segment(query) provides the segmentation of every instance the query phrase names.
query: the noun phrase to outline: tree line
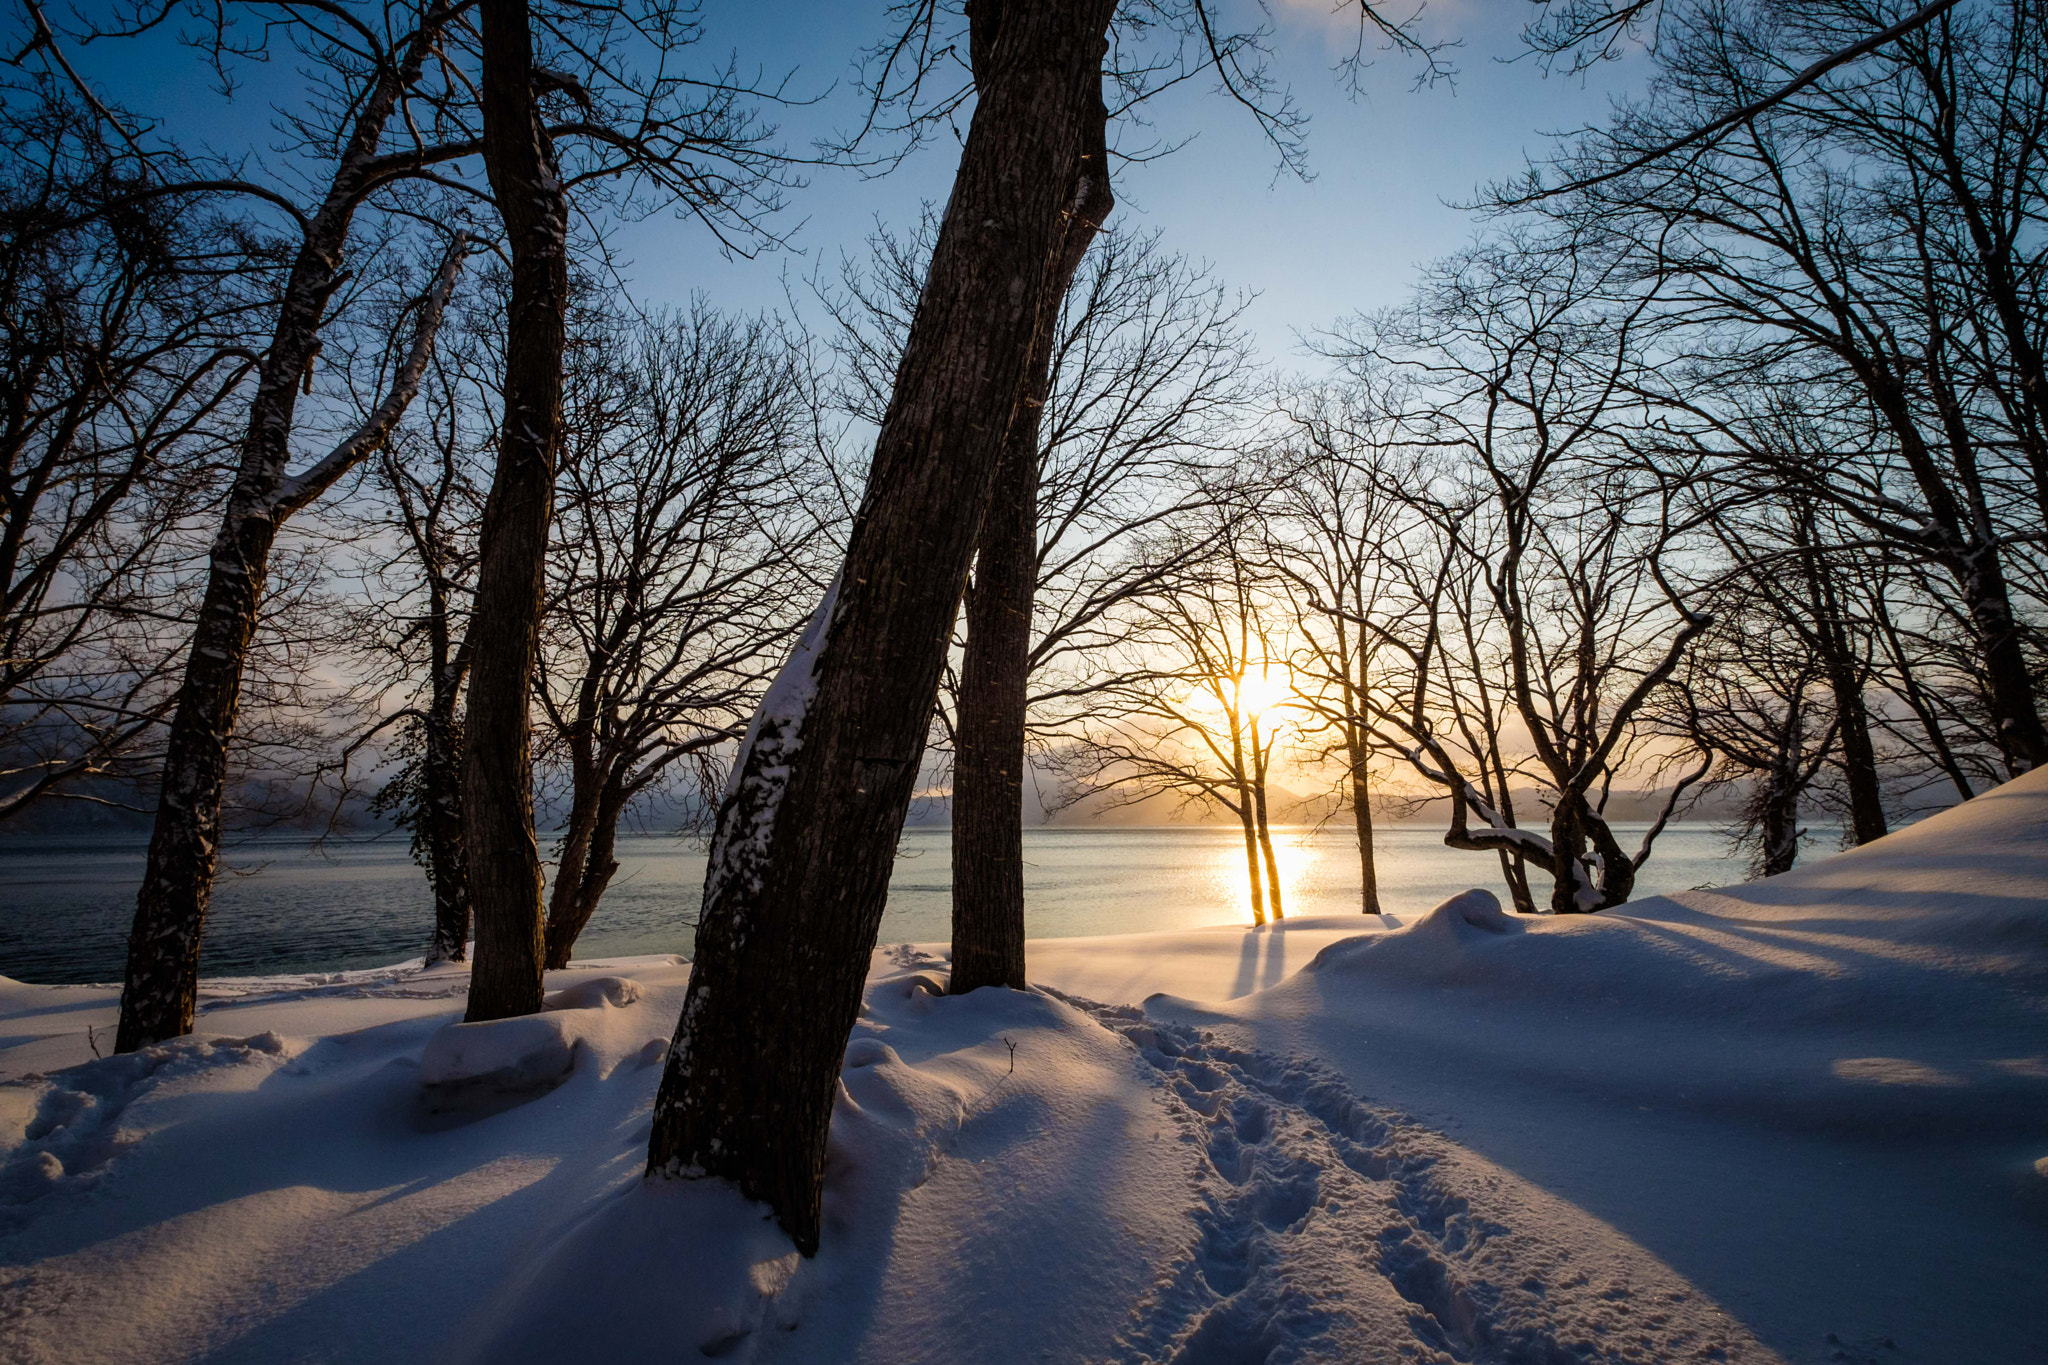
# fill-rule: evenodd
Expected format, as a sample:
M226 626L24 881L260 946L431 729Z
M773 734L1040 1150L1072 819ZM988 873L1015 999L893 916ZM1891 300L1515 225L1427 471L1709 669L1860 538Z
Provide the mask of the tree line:
M33 5L5 87L0 334L7 397L0 819L51 801L143 791L155 821L122 996L122 1051L188 1032L231 775L290 748L407 827L434 893L429 959L472 957L469 1020L530 1013L605 894L622 816L682 774L705 798L711 848L689 991L656 1101L649 1174L728 1177L814 1251L826 1126L904 815L936 754L950 780L955 826L954 991L1026 984L1020 809L1033 765L1056 803L1168 796L1238 820L1256 914L1285 914L1274 844L1280 765L1321 776L1356 830L1366 912L1377 910L1373 807L1440 801L1451 847L1493 855L1520 911L1593 912L1625 902L1661 831L1701 790L1731 789L1758 872L1791 866L1804 811L1838 813L1856 843L1936 794L1961 799L2048 759L2041 714L2048 319L2040 292L2048 9L2035 0L1549 4L1527 34L1537 56L1575 67L1645 41L1656 66L1647 94L1483 196L1475 244L1428 269L1409 302L1333 326L1316 380L1278 378L1252 355L1237 294L1113 215L1117 134L1158 90L1206 78L1297 161L1303 122L1266 65L1268 29L1232 30L1204 1L905 4L862 67L863 126L799 156L764 118L788 87L693 63L700 30L690 9L433 0L415 7L119 5L60 34ZM947 208L814 286L828 325L632 306L610 271L604 223L669 210L709 242L764 244L806 164L885 163L947 123L964 130ZM278 55L308 78L261 156L189 150L78 75L71 48L174 41L230 84ZM1436 72L1444 50L1365 4L1358 31ZM568 811L548 894L533 809L537 769ZM1660 804L1648 833L1624 847L1614 797L1651 787ZM359 725L301 715L338 673Z

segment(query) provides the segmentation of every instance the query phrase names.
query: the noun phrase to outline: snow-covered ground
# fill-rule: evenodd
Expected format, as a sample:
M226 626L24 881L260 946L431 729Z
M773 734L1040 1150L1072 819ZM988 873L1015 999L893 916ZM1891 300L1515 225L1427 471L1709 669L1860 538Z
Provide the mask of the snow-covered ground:
M128 1057L92 1059L114 1022L111 989L0 984L0 1359L5 1361L911 1361L1788 1361L1999 1365L2048 1355L2048 774L2041 773L1863 849L1751 886L1648 900L1595 918L1514 920L1472 895L1405 924L1353 917L1032 944L1033 993L936 994L946 964L934 944L879 951L865 1015L850 1044L832 1143L822 1253L804 1262L760 1210L717 1184L641 1182L649 1103L689 968L671 957L593 961L550 976L550 1010L534 1019L458 1027L464 975L416 968L205 983L199 1035Z

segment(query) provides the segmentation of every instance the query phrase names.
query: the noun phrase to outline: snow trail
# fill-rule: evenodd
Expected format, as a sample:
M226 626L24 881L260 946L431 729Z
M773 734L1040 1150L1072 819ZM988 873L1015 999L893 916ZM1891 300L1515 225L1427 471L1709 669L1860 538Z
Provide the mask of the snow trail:
M1471 1362L1493 1365L1772 1359L1740 1326L1662 1267L1633 1256L1624 1269L1574 1254L1536 1229L1513 1227L1496 1215L1547 1213L1482 1163L1456 1159L1451 1142L1402 1116L1364 1103L1332 1070L1313 1060L1239 1048L1207 1031L1150 1018L1140 1009L1069 1000L1131 1043L1156 1074L1186 1136L1203 1150L1209 1168L1192 1215L1198 1232L1187 1255L1161 1267L1153 1288L1134 1306L1111 1359L1119 1365L1282 1365L1309 1360Z

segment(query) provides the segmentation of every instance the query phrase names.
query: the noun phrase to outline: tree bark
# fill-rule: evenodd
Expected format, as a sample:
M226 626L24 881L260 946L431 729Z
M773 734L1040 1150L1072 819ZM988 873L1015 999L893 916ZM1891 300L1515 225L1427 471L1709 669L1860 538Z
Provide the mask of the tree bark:
M1569 790L1561 793L1553 814L1551 838L1554 864L1554 879L1551 906L1553 914L1591 913L1611 908L1631 898L1635 877L1635 866L1619 845L1606 820L1590 809L1582 793ZM1589 855L1598 862L1598 872L1591 881L1581 882L1587 873Z
M1251 784L1246 776L1247 770L1243 747L1242 730L1237 713L1233 710L1225 715L1231 727L1232 755L1231 775L1237 798L1234 808L1240 819L1245 843L1248 872L1249 897L1254 923L1260 925L1267 924L1257 820Z
M723 1177L769 1205L803 1254L817 1252L826 1139L846 1040L855 1019L956 613L1061 246L1074 168L1096 107L1113 0L1064 0L1027 6L979 0L972 12L978 98L955 185L874 453L869 486L839 577L758 712L721 806L707 878L696 959L654 1113L649 1174Z
M626 801L617 781L609 780L573 821L549 906L545 932L545 967L559 970L570 963L573 947L619 867L615 854L617 824ZM573 861L567 849L574 848Z
M156 815L130 940L115 1048L124 1053L190 1032L195 1018L199 953L215 872L230 745L237 717L239 690L277 532L289 517L383 445L415 395L468 243L457 233L420 308L412 345L384 397L363 424L300 477L288 474L296 398L318 348L322 315L336 285L352 214L365 188L366 170L403 83L416 79L426 49L416 40L409 65L376 87L358 119L323 208L308 222L259 376L234 487L210 556L209 573L169 734Z
M1269 912L1272 919L1277 922L1285 917L1282 897L1282 889L1271 837L1268 815L1268 792L1267 775L1271 740L1261 741L1257 732L1258 717L1254 716L1252 737L1255 753L1253 799L1258 842L1265 866Z
M464 843L461 791L461 725L456 715L457 686L436 684L425 726L420 805L415 817L420 822L434 872L435 925L426 956L427 964L466 959L471 919L471 904Z
M1098 102L1085 149L1077 166L1060 259L1046 285L1024 398L1012 420L994 491L978 544L973 585L966 598L967 631L958 701L952 805L952 993L992 985L1023 989L1026 969L1021 825L1031 639L1038 566L1037 521L1040 418L1051 389L1051 367L1060 306L1088 248L1114 204L1107 172L1106 111Z
M1368 754L1356 727L1347 727L1347 755L1350 765L1351 801L1361 869L1361 906L1363 914L1380 915L1381 911L1377 885L1375 848L1367 766Z
M1826 663L1830 686L1835 700L1839 737L1841 767L1849 800L1852 835L1859 846L1885 836L1888 831L1881 795L1878 767L1859 675L1851 659L1831 648Z
M543 996L542 875L533 824L529 692L536 654L561 407L567 278L567 199L533 95L529 17L525 0L484 0L481 10L481 63L484 159L512 259L498 462L482 524L477 585L469 634L472 659L464 737L464 805L466 849L474 907L476 946L466 1020L486 1020L536 1012Z
M1789 871L1795 865L1798 851L1798 812L1800 785L1785 761L1762 778L1764 790L1760 793L1757 825L1761 846L1759 870L1765 878ZM1796 755L1788 761L1796 765Z

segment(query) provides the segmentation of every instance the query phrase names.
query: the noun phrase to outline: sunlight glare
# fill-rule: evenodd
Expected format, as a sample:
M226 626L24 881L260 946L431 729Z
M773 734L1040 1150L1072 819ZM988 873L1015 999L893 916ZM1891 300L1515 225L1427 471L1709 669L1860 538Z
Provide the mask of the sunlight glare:
M1276 827L1272 832L1273 851L1281 885L1283 913L1290 916L1302 912L1300 898L1309 882L1309 874L1321 855L1303 835L1303 830ZM1247 924L1254 923L1244 843L1238 830L1229 827L1229 839L1220 841L1209 874L1220 898L1233 909L1235 916Z
M1291 672L1285 665L1276 667L1268 665L1254 672L1249 666L1237 679L1236 689L1239 706L1250 717L1257 718L1290 700L1294 694Z

